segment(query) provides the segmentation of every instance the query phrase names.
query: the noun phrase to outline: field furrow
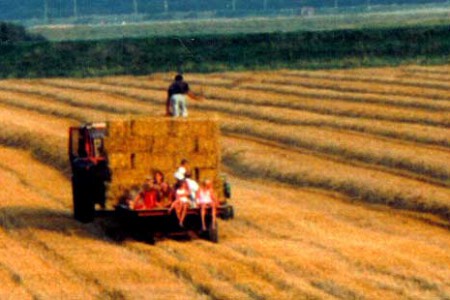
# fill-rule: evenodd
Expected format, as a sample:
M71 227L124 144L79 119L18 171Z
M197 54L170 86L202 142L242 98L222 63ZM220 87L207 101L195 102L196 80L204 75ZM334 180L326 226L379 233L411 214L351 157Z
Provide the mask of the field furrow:
M87 91L72 90L70 91L63 87L54 87L42 85L37 81L22 82L18 81L0 81L0 90L23 93L33 96L38 96L46 98L50 98L56 101L78 107L85 107L95 109L99 109L106 112L113 113L130 113L128 112L140 113L142 109L149 108L137 103L126 105L127 99L119 96L115 97L105 92L98 91L97 93L91 93Z
M100 121L112 118L115 114L87 108L83 108L82 106L76 106L62 102L52 97L48 97L36 96L20 92L0 91L0 103L6 106L10 106L56 116L62 118L74 119L81 122L94 121Z
M427 73L441 75L448 76L450 73L450 68L448 65L436 66L419 66L415 65L413 66L409 66L405 67L406 70L421 73Z
M363 103L370 103L388 105L396 107L415 108L426 110L435 111L441 109L449 112L450 105L448 101L450 100L449 91L443 91L438 94L428 95L424 92L418 93L414 91L410 93L397 93L390 90L383 91L377 91L372 88L372 83L368 83L366 87L361 83L349 82L347 88L342 80L331 81L327 83L322 78L320 81L315 79L307 80L303 78L290 79L285 76L270 74L265 74L258 77L242 77L241 81L238 78L231 88L238 89L250 89L258 91L266 91L277 92L282 94L313 98L320 100L336 100L348 102ZM202 81L198 80L196 84L207 84L208 80ZM423 88L423 90L430 90Z
M260 105L276 107L286 107L323 114L348 117L361 118L420 124L442 127L446 127L450 126L450 118L446 112L426 111L414 108L410 108L388 107L380 104L360 103L353 103L330 99L320 99L295 96L296 87L284 87L285 93L280 95L279 86L273 84L273 90L270 86L260 87L256 87L250 84L243 84L239 89L231 89L219 87L198 87L207 98L246 105ZM124 80L111 78L112 79L101 79L100 82L107 82L113 90L113 86L121 86L128 89L133 88L144 90L148 90L163 91L166 87L166 83L162 82L127 83L124 83Z
M375 138L371 136L351 134L334 130L321 129L307 126L285 126L243 119L233 118L235 119L223 122L222 130L226 133L235 133L247 136L260 138L281 143L289 147L298 148L335 156L350 164L354 161L366 163L368 165L378 165L383 166L394 172L402 170L407 171L406 176L416 175L425 180L429 179L433 182L446 185L450 185L450 165L442 162L450 162L450 151L419 147L415 144L399 143L395 141ZM228 118L224 115L223 119Z
M63 276L53 279L54 285L44 284L51 279L50 273L40 273L39 280L32 289L40 293L39 297L48 298L69 298L73 297L86 299L91 293L95 298L110 299L124 298L129 299L144 298L150 294L159 299L177 296L181 299L192 299L196 293L190 287L165 270L147 262L145 257L128 251L121 246L107 241L102 231L94 225L84 226L71 219L69 210L71 201L70 182L54 170L39 164L31 159L26 153L0 148L2 157L30 163L38 168L29 172L17 170L25 179L7 179L12 184L1 191L0 196L2 200L2 219L7 221L9 225L1 225L8 228L9 236L17 241L22 245L27 245L27 251L38 257L46 257L46 264L63 270L75 287L70 289L71 285L64 282ZM53 178L56 182L46 187L36 187L51 192L56 188L64 190L61 203L57 204L34 192L27 185L35 186L35 181L44 174ZM37 272L35 268L29 267L19 273L26 280L27 273ZM18 205L15 199L16 194L24 194L29 195ZM77 286L80 293L76 293ZM40 290L38 285L43 285Z
M399 168L420 175L432 178L444 183L448 182L449 172L446 165L442 165L442 161L448 161L448 152L427 149L423 149L421 153L416 151L417 145L406 146L398 143L394 143L386 141L375 140L371 137L364 137L351 135L333 130L316 129L310 126L289 126L282 127L274 124L265 124L261 122L254 122L248 121L244 123L235 124L231 121L224 121L225 127L228 131L247 134L265 138L274 139L281 141L286 144L334 155L341 156L346 159L362 161L374 164L379 164L391 168ZM222 117L223 120L232 120L228 114ZM253 128L265 128L263 131L253 130ZM422 153L420 160L416 157ZM272 129L278 126L279 130ZM323 138L317 139L318 135ZM241 112L246 108L242 107ZM270 127L270 131L265 129ZM351 141L350 145L346 141Z
M394 207L431 212L442 216L448 219L450 215L450 193L449 189L396 175L392 175L378 170L358 167L305 154L297 153L281 148L274 148L272 144L260 143L248 139L238 140L228 139L226 153L224 157L224 163L234 168L244 176L248 176L266 178L299 186L313 187L340 192L365 202L385 204Z
M320 178L320 176L308 176L307 183L318 187L334 190L337 186L338 191L344 191L350 193L357 193L353 196L362 197L364 201L372 201L381 202L393 205L398 205L413 209L418 208L422 209L422 206L429 205L427 211L432 212L446 216L449 212L447 207L448 203L444 199L450 195L445 194L446 189L435 186L424 184L430 191L435 190L432 197L428 193L425 199L421 198L425 196L417 193L409 194L401 194L397 191L391 195L386 191L390 191L383 184L386 177L393 177L397 181L402 182L402 180L409 182L411 180L392 175L392 176L385 172L356 167L350 164L334 162L309 155L305 155L314 161L317 160L332 164L336 164L335 168L349 169L343 173L348 175L341 177L334 175L330 178ZM375 172L380 178L383 177L383 180L377 181L378 187L368 191L364 186L371 186L370 181L363 184L358 182L358 180L351 180L347 182L346 178L350 173L350 180L357 169L363 170L368 174ZM65 143L59 140L57 148L45 147L45 142L39 141L33 141L36 143L40 143L43 145L38 149L51 149L51 157L60 155L63 158ZM301 178L305 175L301 172L297 172L288 175L296 178ZM302 157L299 153L299 161L303 165ZM414 184L420 186L420 182L412 180ZM399 185L399 189L403 187L408 184L404 183ZM367 175L366 181L370 179L370 175ZM47 127L53 122L49 121ZM7 130L8 126L3 127L6 129ZM418 187L417 192L421 189ZM232 157L231 153L228 157Z
M260 100L260 104L268 107L261 110L261 108L255 109L243 104L227 104L228 100L211 99L212 102L208 101L204 101L200 103L191 102L191 106L201 110L224 112L233 114L237 114L251 118L283 124L316 126L342 129L362 132L421 143L446 146L450 146L450 131L444 128L432 127L416 124L411 124L397 123L389 121L364 119L360 118L343 117L323 114L295 109L295 105L292 105L294 109L289 109L289 103L285 105L281 104L279 109L273 107L274 102L270 101L264 102ZM164 110L164 96L161 92L140 88L130 87L126 88L112 83L109 86L109 92L133 98L140 101L145 101L150 104L156 104L160 106L160 110ZM65 85L71 88L89 90L93 92L100 89L106 89L101 84L93 83L76 83L72 82ZM66 83L60 80L45 81L53 85L62 86ZM270 113L265 113L265 111L270 111Z
M440 82L432 79L428 80L425 78L418 78L415 76L412 78L393 68L391 72L385 69L379 71L378 73L376 69L369 74L353 73L348 72L348 70L342 71L343 70L323 71L306 71L288 70L278 71L277 74L289 77L302 79L303 77L314 79L325 79L337 82L343 80L347 82L353 82L357 83L361 82L369 84L374 83L388 85L394 90L397 86L429 89L433 90L434 89L441 90L449 92L450 88L450 83L446 82ZM427 94L422 93L417 95L411 94L415 97L422 97ZM430 98L431 101L434 98Z
M128 76L82 79L0 80L0 219L0 299L188 299L450 299L450 188L450 97L446 80L450 67L407 66L399 68L382 68L324 71L236 72L220 74L189 74L185 76L194 91L206 98L201 102L189 100L189 116L200 117L213 114L221 123L222 164L232 184L235 219L228 221L219 220L220 242L216 245L193 235L158 236L156 244L151 245L129 238L121 243L113 242L108 234L118 225L105 215L89 225L73 221L70 174L67 158L67 128L80 122L98 121L140 115L162 116L165 112L166 90L174 74L157 74L135 77Z
M450 144L450 133L449 129L429 127L421 125L396 123L391 121L375 120L330 115L307 111L302 111L302 105L287 101L283 102L284 98L275 102L268 99L250 99L246 102L244 97L243 102L236 99L235 104L230 107L237 108L236 113L237 114L261 120L269 120L276 123L306 125L344 129L363 132L390 137L418 142L447 146ZM210 98L214 105L207 105L206 101L201 103L191 102L191 105L198 109L206 109L227 112L234 113L228 108L231 106L218 102L227 102L227 99L223 100L218 98ZM119 91L141 98L150 95L151 91L145 90L145 85L136 84L130 83L130 86L139 86L141 90L129 87L127 91L114 88L114 91ZM270 108L270 114L265 114L263 109L250 107L250 105L255 105L255 101L257 105L266 106ZM129 83L125 79L121 78L121 82ZM289 110L276 109L279 108L289 108ZM77 85L78 89L83 86Z

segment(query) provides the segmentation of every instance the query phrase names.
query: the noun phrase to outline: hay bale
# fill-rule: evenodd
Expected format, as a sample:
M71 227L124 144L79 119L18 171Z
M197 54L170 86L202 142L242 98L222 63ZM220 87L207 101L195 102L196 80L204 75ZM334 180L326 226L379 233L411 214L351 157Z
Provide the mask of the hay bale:
M107 200L114 203L126 189L130 189L132 185L140 185L148 175L152 175L154 171L159 170L165 174L166 181L172 184L176 181L173 175L183 158L188 159L192 168L198 175L198 180L205 178L213 180L217 193L222 195L222 184L219 177L220 157L220 151L219 138L220 134L218 122L210 119L182 118L165 118L147 117L128 120L116 120L108 123L108 134L104 141L105 149L108 155L110 167L112 171L112 179L108 189Z

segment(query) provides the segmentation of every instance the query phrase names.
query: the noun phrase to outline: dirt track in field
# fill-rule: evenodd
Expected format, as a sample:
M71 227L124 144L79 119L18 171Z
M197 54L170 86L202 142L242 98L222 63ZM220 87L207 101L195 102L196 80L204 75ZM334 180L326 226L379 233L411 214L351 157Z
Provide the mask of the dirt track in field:
M78 80L74 79L10 80L0 82L0 184L0 281L0 299L150 299L293 299L306 298L329 299L396 299L400 298L445 299L450 297L450 200L449 180L450 134L448 112L450 94L444 73L449 67L409 67L351 71L282 71L278 72L213 74L209 86L206 75L192 74L192 88L203 93L208 100L190 105L192 115L215 113L222 123L223 137L224 170L230 175L234 193L233 200L237 212L235 220L220 223L220 244L215 245L200 239L185 241L162 239L152 246L130 239L120 244L111 240L106 233L108 223L101 219L89 225L78 224L71 218L71 192L69 179L64 175L67 127L81 121L106 119L125 114L162 114L166 86L173 74L158 74L148 77L118 77ZM261 90L261 81L270 81L270 85Z

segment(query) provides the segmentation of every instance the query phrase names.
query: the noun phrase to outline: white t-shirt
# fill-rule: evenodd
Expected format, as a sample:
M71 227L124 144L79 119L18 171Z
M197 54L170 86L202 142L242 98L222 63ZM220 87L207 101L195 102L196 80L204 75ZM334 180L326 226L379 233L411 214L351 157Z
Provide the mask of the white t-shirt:
M192 193L196 193L198 191L199 187L198 183L194 180L189 178L186 178L186 181L189 188L191 192Z
M186 169L184 167L180 166L174 174L174 177L178 180L183 180L185 179Z

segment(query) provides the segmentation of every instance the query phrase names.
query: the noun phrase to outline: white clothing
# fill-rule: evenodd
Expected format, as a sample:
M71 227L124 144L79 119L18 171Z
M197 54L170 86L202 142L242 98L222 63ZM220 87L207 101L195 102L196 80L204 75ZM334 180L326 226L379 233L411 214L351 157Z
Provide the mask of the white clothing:
M188 115L187 111L186 96L185 94L173 94L170 99L170 103L172 111L172 116L175 117L187 117Z
M179 189L176 191L176 195L179 200L183 203L188 203L190 202L188 193L185 191L187 190Z
M186 169L184 167L180 166L174 174L174 177L178 180L183 180L185 179Z
M210 204L212 203L212 199L211 192L210 190L206 190L202 189L199 191L198 200L199 204Z

